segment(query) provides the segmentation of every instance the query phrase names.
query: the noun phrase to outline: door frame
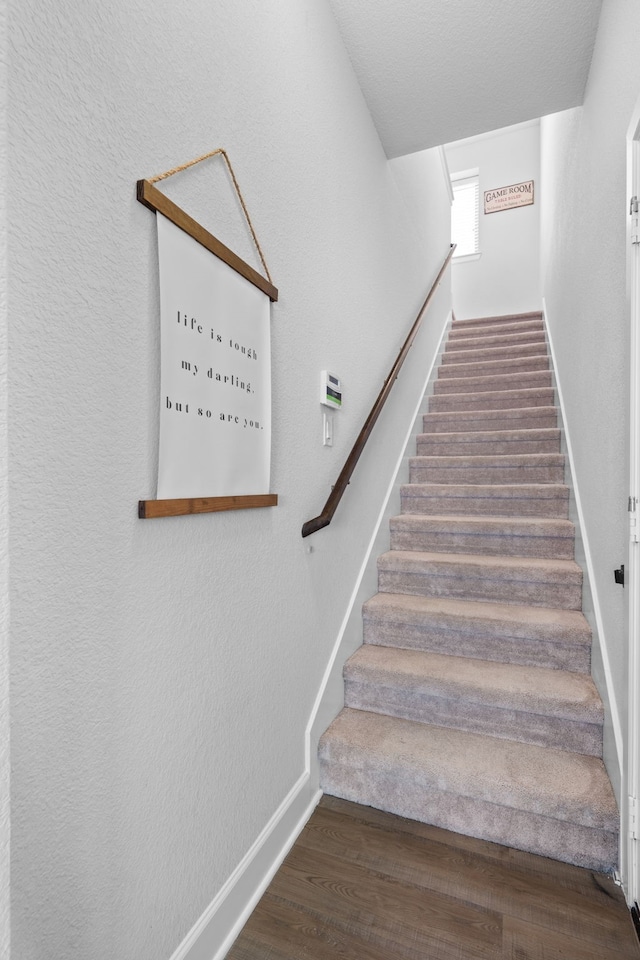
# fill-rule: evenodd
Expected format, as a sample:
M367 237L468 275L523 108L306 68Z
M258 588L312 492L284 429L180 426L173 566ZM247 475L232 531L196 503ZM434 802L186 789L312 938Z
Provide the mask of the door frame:
M629 551L626 581L628 588L629 692L628 727L628 746L626 762L624 800L626 804L622 822L621 867L628 902L632 905L640 902L640 598L640 472L640 243L632 243L632 214L627 206L627 302L629 322L630 374L629 489ZM633 112L627 135L627 205L632 197L640 197L640 97Z

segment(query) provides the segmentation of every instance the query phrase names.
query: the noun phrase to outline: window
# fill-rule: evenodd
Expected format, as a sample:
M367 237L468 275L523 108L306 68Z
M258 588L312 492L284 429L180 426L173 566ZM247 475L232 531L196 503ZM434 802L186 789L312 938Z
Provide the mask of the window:
M469 170L457 174L453 174L451 178L454 198L452 206L452 242L457 244L455 258L480 255L479 244L479 170Z

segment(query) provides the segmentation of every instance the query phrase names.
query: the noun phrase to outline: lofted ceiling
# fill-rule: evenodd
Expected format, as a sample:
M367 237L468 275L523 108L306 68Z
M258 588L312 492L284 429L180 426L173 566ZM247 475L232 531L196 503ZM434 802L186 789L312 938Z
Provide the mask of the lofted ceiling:
M582 103L592 54L602 0L400 0L329 0L387 156L391 158L574 107Z

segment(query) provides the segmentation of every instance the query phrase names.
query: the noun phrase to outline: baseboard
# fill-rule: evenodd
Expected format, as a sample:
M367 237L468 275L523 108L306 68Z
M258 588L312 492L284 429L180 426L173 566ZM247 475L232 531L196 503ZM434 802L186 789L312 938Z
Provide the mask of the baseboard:
M422 417L426 398L443 349L452 314L449 309L439 338L401 449L401 453L396 463L356 580L312 710L306 732L306 762L314 784L319 784L317 748L320 737L344 706L343 664L362 643L362 604L377 592L377 556L389 549L389 519L400 512L400 486L408 481L408 459L416 453L408 453L409 446L416 434L422 431Z
M381 538L388 535L384 522L400 510L394 503L394 493L399 504L400 473L407 458L406 449L420 422L427 388L433 377L451 319L449 310L406 437L352 592L348 606L305 731L305 772L294 786L233 873L172 955L170 960L223 960L322 796L318 783L316 756L317 741L338 711L328 702L327 691L333 681L334 688L342 687L342 664L347 655L346 648L357 632L355 625L359 618L360 637L354 648L361 644L361 603L375 592L376 587L368 582L374 576Z
M308 769L298 780L227 881L173 954L170 960L223 960L285 857L314 810L321 796L321 792L312 788Z
M609 768L608 772L621 810L623 801L621 794L624 766L624 741L621 720L614 687L611 667L596 583L593 564L576 471L561 384L551 331L547 319L546 303L543 298L543 315L554 373L557 398L561 413L565 451L569 462L577 523L579 528L576 532L576 548L581 543L582 557L575 556L578 563L582 560L587 576L585 586L589 596L588 608L584 611L596 636L602 665L606 690L600 692L609 707L617 768L615 778ZM607 757L606 742L605 743L605 758L611 763L611 756Z

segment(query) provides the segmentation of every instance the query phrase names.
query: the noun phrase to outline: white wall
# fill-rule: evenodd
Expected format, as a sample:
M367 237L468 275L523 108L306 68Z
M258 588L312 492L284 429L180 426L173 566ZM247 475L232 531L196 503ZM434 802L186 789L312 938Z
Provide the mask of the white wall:
M540 152L539 125L538 121L506 128L486 135L446 145L445 150L451 175L473 168L479 168L480 202L479 237L480 259L454 261L452 277L454 311L458 319L539 310L541 305L539 277L540 213ZM484 215L483 191L534 179L534 205Z
M557 373L565 401L566 424L574 453L577 486L585 515L585 534L593 563L595 592L603 625L604 662L595 662L596 679L601 687L610 672L610 688L606 694L616 715L608 718L608 740L617 722L619 739L626 731L627 685L627 640L625 634L626 591L614 583L613 570L625 562L627 552L629 332L625 293L625 238L628 201L626 194L626 132L640 89L640 27L636 0L605 0L583 107L545 118L542 123L542 173L544 188L542 214L542 287L556 354Z
M390 166L399 187L409 217L413 220L426 256L430 261L437 260L441 253L441 232L445 223L449 229L451 205L449 175L441 158L440 147L428 150L417 152L392 160Z
M14 956L20 960L157 960L168 958L213 899L305 769L304 731L388 482L387 461L394 463L446 305L427 323L332 526L315 536L311 554L300 536L301 523L319 511L437 269L449 241L442 177L426 180L433 216L426 245L399 194L412 188L386 161L328 8L321 0L271 0L113 3L22 0L10 20L10 314L9 329L12 696L12 867ZM281 496L277 509L141 522L136 519L137 499L154 496L157 460L158 306L154 215L135 201L135 182L218 146L226 147L234 164L281 299L272 310L274 410L272 490ZM168 181L165 189L241 255L257 263L219 160ZM334 448L321 447L317 372L328 366L344 378L345 408L337 417Z

